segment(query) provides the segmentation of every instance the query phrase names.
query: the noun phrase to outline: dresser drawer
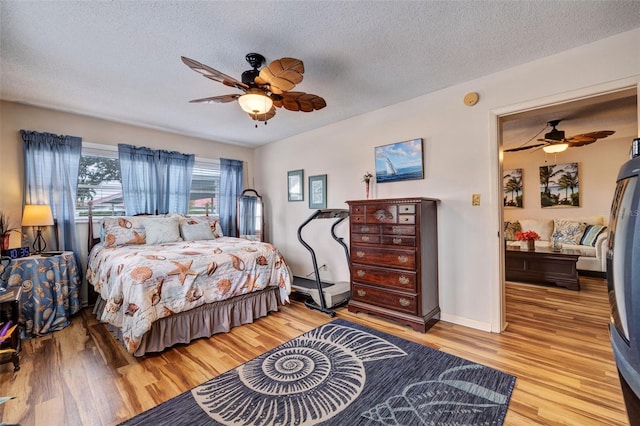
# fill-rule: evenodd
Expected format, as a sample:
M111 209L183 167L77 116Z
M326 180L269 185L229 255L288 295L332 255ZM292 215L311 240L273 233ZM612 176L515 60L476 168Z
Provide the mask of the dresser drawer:
M352 225L351 230L352 233L370 233L377 234L381 231L379 225L366 225L354 224L356 225Z
M352 282L358 282L381 286L414 292L416 288L416 273L412 271L400 271L377 268L358 264L354 264L352 274Z
M379 244L381 239L380 235L374 234L361 234L353 233L351 237L351 241L355 243L362 242L360 243Z
M363 205L353 205L351 206L350 207L350 215L351 217L360 215L364 215L365 211L365 206Z
M405 224L415 224L415 215L410 215L402 214L398 216L398 223Z
M371 204L373 205L367 205L366 208L365 222L374 224L377 223L397 223L397 219L398 215L397 210L398 210L397 205L387 205L383 204L379 205Z
M416 206L413 204L402 204L398 206L398 210L400 214L415 214L416 210Z
M391 235L403 235L416 236L416 227L414 226L387 225L381 225L382 234ZM357 230L353 232L358 232Z
M385 236L383 235L381 239L381 243L387 245L402 246L406 246L415 247L416 243L416 238L411 236Z
M390 267L401 267L399 268L414 270L416 266L416 258L415 251L388 249L377 248L361 246L352 246L352 249L350 255L351 261L358 264L377 265L382 265Z
M353 290L351 296L353 299L377 306L385 307L400 312L404 312L415 315L417 314L417 300L415 295L411 294L404 294L392 292L353 283Z

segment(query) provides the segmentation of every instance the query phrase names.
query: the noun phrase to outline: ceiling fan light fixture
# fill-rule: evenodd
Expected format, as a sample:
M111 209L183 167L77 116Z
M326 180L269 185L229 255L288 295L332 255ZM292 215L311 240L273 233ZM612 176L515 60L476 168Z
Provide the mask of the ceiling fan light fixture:
M568 143L559 143L555 144L552 144L545 146L542 148L544 152L549 153L557 153L565 151L568 147Z
M238 98L238 101L242 109L249 114L263 114L269 111L273 104L272 99L265 95L265 94L262 90L255 88L251 88L246 91L246 93Z

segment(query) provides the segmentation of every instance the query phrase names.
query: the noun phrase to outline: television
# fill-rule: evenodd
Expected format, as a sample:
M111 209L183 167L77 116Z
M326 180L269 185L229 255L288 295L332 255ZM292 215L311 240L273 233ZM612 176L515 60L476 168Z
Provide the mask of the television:
M640 156L636 156L625 163L619 171L611 209L607 247L607 281L610 310L610 339L619 375L627 412L631 425L640 425Z

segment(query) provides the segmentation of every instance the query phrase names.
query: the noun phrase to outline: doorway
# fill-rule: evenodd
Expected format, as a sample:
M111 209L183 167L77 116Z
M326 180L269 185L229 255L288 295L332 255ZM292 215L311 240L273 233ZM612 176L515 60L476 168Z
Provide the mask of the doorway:
M596 94L581 94L573 99L543 103L526 108L496 114L499 152L498 159L499 200L500 222L501 230L505 221L520 218L544 218L597 215L608 217L617 170L627 158L631 140L638 135L638 84L633 84L623 88L618 88ZM579 206L567 209L549 209L541 207L539 166L559 163L578 163L580 170L579 179L585 182ZM614 130L615 134L591 144L572 148L557 154L545 154L540 147L509 153L504 150L540 144L545 134L551 130L547 123L553 120L562 120L557 128L565 131L566 137L601 130ZM521 206L505 206L504 198L503 171L522 168ZM504 274L504 232L501 232L500 279L499 297L500 301L500 331L506 327L505 285ZM602 161L607 161L607 167L602 167Z

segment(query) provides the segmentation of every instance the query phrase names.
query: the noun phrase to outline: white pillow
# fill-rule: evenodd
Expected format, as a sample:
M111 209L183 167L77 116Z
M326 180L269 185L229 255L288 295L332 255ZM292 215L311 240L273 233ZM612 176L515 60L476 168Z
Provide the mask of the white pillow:
M193 224L184 222L180 223L180 231L182 238L186 241L203 240L211 240L216 238L213 233L209 222L202 221L204 222L198 222Z
M160 244L170 242L182 241L179 229L179 218L176 216L173 217L164 218L149 218L151 217L144 218L144 225L146 232L146 244L151 245Z
M545 241L550 241L553 230L554 225L554 221L550 219L520 219L521 231L534 231L540 236L540 240Z

